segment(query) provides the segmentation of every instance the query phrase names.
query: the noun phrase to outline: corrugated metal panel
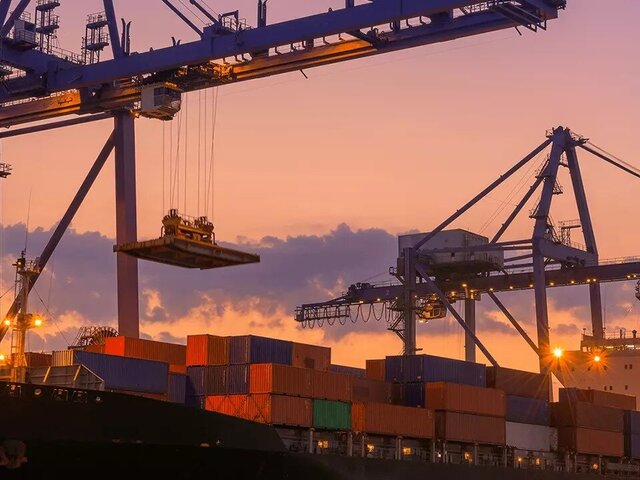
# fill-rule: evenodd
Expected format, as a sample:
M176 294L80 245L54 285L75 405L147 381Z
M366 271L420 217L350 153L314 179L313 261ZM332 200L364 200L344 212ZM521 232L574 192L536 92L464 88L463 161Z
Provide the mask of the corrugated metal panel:
M27 366L31 368L51 366L52 360L52 355L43 353L31 352L26 352L25 357Z
M139 359L134 359L103 354L92 353L83 351L71 351L75 363L84 365L90 370L104 380L106 389L112 389L151 393L163 393L167 392L168 368L168 363Z
M548 401L550 393L549 377L545 375L501 367L493 367L487 367L487 387L496 388L505 392L505 394L539 399Z
M331 362L331 349L326 347L304 344L293 342L292 345L292 366L302 368L317 369L315 370L327 371Z
M105 341L104 353L113 355L166 362L170 364L179 365L186 365L186 347L182 345L121 336L117 337L107 338Z
M361 368L343 365L331 364L328 369L330 372L337 373L354 377L359 378L366 378L366 370Z
M229 344L229 359L231 364L252 363L274 363L290 365L292 360L292 346L291 342L263 337L248 335L244 336L230 337Z
M210 411L214 411L220 413L245 419L249 419L249 408L248 395L223 395L219 396L206 396L205 408Z
M105 348L105 344L97 344L95 345L91 345L84 347L84 350L89 352L96 353L104 353Z
M250 382L249 365L245 364L236 364L232 365L229 365L227 371L227 376L228 394L248 394L250 391Z
M372 434L400 436L421 439L434 437L434 414L432 410L377 403L354 403L352 407L352 426L354 431Z
M539 425L534 425L510 422L506 421L506 445L517 449L524 450L546 452L553 451L554 443L557 448L557 429L551 427Z
M435 416L436 420L436 434L437 438L451 441L455 441L494 445L504 445L506 440L505 422L504 418L483 416L453 412L436 412Z
M309 370L311 377L311 396L317 399L321 399L345 401L351 401L353 377L337 373Z
M624 430L624 412L621 410L592 404L584 402L575 402L573 403L553 403L551 408L552 416L552 425L556 427L576 427L622 433Z
M391 403L391 385L383 381L369 379L353 378L352 383L352 402L373 403Z
M276 364L254 364L250 366L250 392L253 394L266 394L266 393L308 397L312 396L311 383L311 371L313 370Z
M499 417L504 417L506 412L506 404L504 392L499 390L465 385L441 382L426 384L426 407L435 410L443 410Z
M186 397L186 387L187 379L186 375L181 374L169 373L168 378L167 397L167 401L175 403L184 404Z
M512 395L507 395L506 400L506 420L510 422L550 426L550 413L549 402L534 398L521 397Z
M305 398L265 394L258 394L248 396L248 419L253 421L275 425L309 427L312 425L312 401Z
M187 388L188 395L198 396L215 395L220 395L228 393L228 366L218 365L213 366L192 366L187 368L188 383Z
M640 434L640 412L636 411L625 411L625 426L624 430L625 434L631 435L635 435Z
M170 364L169 367L169 371L172 373L176 373L186 375L186 369L187 369L186 365L176 365Z
M372 359L370 360L366 360L366 369L365 367L366 374L366 378L384 381L385 379L385 359Z
M559 448L562 450L568 450L579 453L618 457L624 456L624 437L622 433L581 428L566 427L559 429Z
M417 383L392 384L391 393L391 404L413 407L417 407L424 408L426 403L425 396L425 385L422 381Z
M313 427L326 430L335 430L346 431L351 430L351 405L344 402L317 399L313 401Z
M228 337L223 337L204 334L206 335L193 335L187 337L186 358L186 365L191 366L214 365L224 365L229 363L229 341Z
M74 350L63 350L61 351L52 351L52 362L51 366L59 367L66 366L72 366L75 362Z
M413 355L409 356L394 356L386 357L385 368L385 380L389 382L448 382L482 387L486 387L486 369L485 365L429 355Z
M625 456L634 459L640 459L640 434L632 434L628 435L625 435Z
M596 390L587 390L575 388L561 388L559 391L559 399L561 403L572 403L578 401L590 403L597 405L628 410L636 410L636 400L635 396L626 395Z

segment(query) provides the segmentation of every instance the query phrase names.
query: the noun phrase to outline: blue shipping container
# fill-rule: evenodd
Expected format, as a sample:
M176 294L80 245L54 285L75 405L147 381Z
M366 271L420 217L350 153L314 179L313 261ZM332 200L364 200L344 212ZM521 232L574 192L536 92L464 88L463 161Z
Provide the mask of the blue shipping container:
M415 383L396 384L392 386L392 404L414 407L425 407L425 384L421 382Z
M470 385L482 387L486 387L486 365L429 355L412 355L410 356L392 356L386 357L385 366L385 381L390 382L408 383L413 382L445 382Z
M640 459L640 434L633 434L631 435L625 435L625 456L626 456L632 459Z
M506 421L511 422L546 426L550 426L550 413L549 402L543 400L525 397L506 395L506 402L507 406L506 411Z
M185 400L185 404L190 407L200 409L205 409L206 403L206 397L202 396L188 395Z
M227 384L228 386L228 394L249 394L249 365L245 364L239 364L237 365L230 365L227 372L228 378Z
M640 411L625 411L625 425L624 429L626 435L640 435Z
M227 374L228 366L220 365L213 365L211 366L196 366L187 368L187 374L188 378L187 387L187 395L194 396L217 395L222 395L228 393L228 381Z
M187 376L182 374L173 373L169 373L168 382L167 401L175 403L184 404L186 395Z
M166 393L168 380L169 364L162 362L138 359L81 351L74 351L74 363L83 365L104 380L106 389L148 393Z
M291 365L292 361L292 342L250 335L230 337L229 349L230 364L272 363Z
M351 376L359 378L366 378L366 370L361 368L339 365L335 364L331 364L328 369L330 372L342 374Z

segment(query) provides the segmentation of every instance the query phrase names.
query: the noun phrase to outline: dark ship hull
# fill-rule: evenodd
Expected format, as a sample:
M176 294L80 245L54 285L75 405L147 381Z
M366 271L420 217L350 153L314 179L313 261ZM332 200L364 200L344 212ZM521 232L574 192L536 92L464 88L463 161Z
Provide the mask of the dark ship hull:
M178 405L121 394L34 385L0 383L0 442L18 440L26 446L25 461L19 468L11 469L0 467L0 478L49 479L71 474L71 478L88 475L94 478L151 478L184 479L218 478L222 479L387 480L402 479L467 480L543 480L588 478L584 475L538 470L516 470L507 468L386 460L330 455L312 455L286 451L275 429L269 426Z

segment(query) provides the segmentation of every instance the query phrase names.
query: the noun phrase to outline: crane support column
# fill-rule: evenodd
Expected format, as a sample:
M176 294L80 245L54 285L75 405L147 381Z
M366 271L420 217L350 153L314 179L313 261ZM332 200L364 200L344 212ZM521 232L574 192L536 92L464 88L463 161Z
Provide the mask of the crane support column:
M137 241L136 183L135 144L135 134L134 117L130 111L120 111L115 116L115 167L116 199L116 241L118 245ZM138 268L137 259L124 253L117 252L117 284L118 326L119 334L128 337L139 338Z
M464 302L465 310L465 315L464 319L466 324L469 328L469 331L476 335L476 307L475 300L471 295L469 298L465 298ZM470 362L476 362L476 346L473 338L469 333L465 332L465 361Z
M416 326L415 297L414 299L416 285L415 252L412 248L407 248L403 250L404 264L404 308L403 312L404 328L404 355L413 355L417 352L416 331Z

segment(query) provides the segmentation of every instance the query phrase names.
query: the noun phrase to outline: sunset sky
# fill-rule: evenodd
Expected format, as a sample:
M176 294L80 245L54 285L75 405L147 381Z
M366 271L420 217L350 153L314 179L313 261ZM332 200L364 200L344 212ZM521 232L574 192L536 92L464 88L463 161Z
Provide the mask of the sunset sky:
M563 124L628 162L640 166L637 126L640 122L638 0L569 0L567 9L541 33L510 30L306 71L307 80L299 72L219 88L216 116L213 218L218 239L262 253L262 265L195 273L156 265L140 264L142 333L153 338L183 341L187 333L241 334L252 333L332 345L336 362L363 365L366 359L400 352L400 342L379 323L301 331L293 320L294 305L337 297L349 284L376 276L395 263L397 234L410 231L428 231L544 140L546 129ZM1 184L1 291L8 290L13 280L12 262L24 246L26 221L29 225L29 256L37 256L113 127L107 121L2 141L2 161L12 164L15 173ZM82 324L115 324L115 258L111 252L115 230L113 163L110 159L37 288L50 313L47 328L31 338L32 350L63 348ZM182 131L189 125L186 206L184 199L184 163L181 159L180 201L170 205L167 183L169 147L177 145L177 119L170 124L142 119L137 122L138 224L140 240L158 236L164 211L172 205L189 214L198 214L197 154L214 133L211 126L198 128L198 111L212 115L212 91L183 97ZM640 228L636 219L640 181L583 152L581 163L602 258L640 255ZM157 0L115 1L118 15L132 21L132 49L140 52L169 45L173 36L187 42L196 36ZM577 346L588 316L586 291L581 287L552 291L550 304L553 341L568 348ZM479 335L502 364L535 369L536 358L485 300L479 319ZM496 231L534 173L518 175L455 225L488 235ZM604 287L608 328L637 326L640 308L630 284ZM60 46L78 52L86 14L101 10L101 1L62 0ZM463 336L450 317L423 327L418 343L429 352L463 356ZM270 23L340 7L344 2L269 0ZM531 294L502 297L531 333L535 332ZM217 12L239 9L250 23L255 23L255 0L211 1ZM551 214L556 221L578 218L570 203L570 182L563 171L566 193ZM512 240L530 235L531 222L525 217L510 231ZM11 292L1 302L3 314L10 303ZM45 310L37 297L31 303ZM10 348L6 339L0 349Z

